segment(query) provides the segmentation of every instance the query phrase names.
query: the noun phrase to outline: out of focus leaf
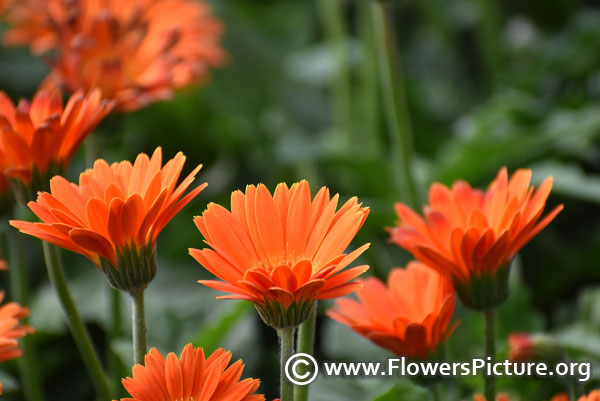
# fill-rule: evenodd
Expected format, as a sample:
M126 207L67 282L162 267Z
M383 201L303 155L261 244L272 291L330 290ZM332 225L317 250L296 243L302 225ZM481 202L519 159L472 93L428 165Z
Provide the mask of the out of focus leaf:
M428 401L430 398L430 394L428 390L422 387L419 387L408 381L403 381L399 384L396 384L386 392L374 398L373 401L395 401L399 400L406 401Z
M232 304L231 308L227 311L223 311L220 316L200 329L191 342L196 346L203 347L206 353L211 353L216 349L222 346L222 341L238 324L243 317L253 310L251 303L247 302L238 302Z
M600 105L592 104L577 110L556 110L550 115L536 124L519 122L518 114L532 114L526 118L537 119L538 107L536 100L523 93L511 93L501 95L473 115L464 117L458 125L457 138L441 149L436 176L431 179L449 183L459 178L474 182L493 174L502 166L510 165L522 166L550 152L574 154L579 157L586 154L581 152L581 148L589 148L590 143L600 135Z
M13 376L3 371L0 371L0 383L2 383L2 387L4 394L8 394L15 391L19 390L19 384L16 378Z
M393 386L398 379L396 378L391 378L387 380L376 378L331 378L325 377L320 374L317 380L311 385L309 397L310 401L369 401L382 394L382 388L386 392Z
M565 164L554 161L546 161L535 164L531 166L533 171L533 181L537 186L548 176L554 177L553 192L564 195L596 203L600 203L600 176L588 175L578 166L573 164Z
M592 357L598 361L600 361L600 335L590 330L580 323L567 328L563 328L556 332L554 335L560 344L568 350L575 353L589 357Z
M321 335L323 343L323 348L327 353L326 358L337 360L362 361L384 359L393 356L390 352L375 345L367 339L359 335L346 326L336 321L327 318L323 323L323 330Z

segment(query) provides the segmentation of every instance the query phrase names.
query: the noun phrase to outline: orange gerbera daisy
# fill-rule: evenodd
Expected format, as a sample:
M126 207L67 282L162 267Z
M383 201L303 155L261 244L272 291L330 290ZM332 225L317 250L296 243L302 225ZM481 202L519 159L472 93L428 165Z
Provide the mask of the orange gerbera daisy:
M245 194L240 191L233 192L231 198L231 212L221 206L211 203L201 217L195 217L195 223L212 249L190 249L190 254L209 271L224 281L205 280L200 282L209 287L234 294L220 297L247 300L253 302L264 321L275 328L294 327L305 321L312 309L314 300L340 297L358 289L362 284L351 281L367 270L369 266L360 266L341 271L367 249L367 244L348 254L343 253L366 219L369 209L360 206L356 198L351 198L336 212L338 194L330 198L327 187L321 188L312 202L308 181L302 181L289 187L285 184L279 184L273 196L264 185L248 186Z
M64 248L85 255L104 272L113 286L123 290L143 288L151 281L156 272L155 253L154 249L158 234L172 218L207 185L203 184L183 196L184 192L192 183L201 166L196 167L180 184L176 185L185 161L185 156L180 152L162 167L162 152L159 146L150 158L145 154L140 154L133 165L128 160L110 165L103 160L97 160L93 167L80 175L79 185L69 183L64 177L56 176L50 182L50 193L39 192L37 202L29 202L28 206L43 222L37 223L13 220L9 222L23 232Z
M592 390L587 396L585 395L581 396L578 400L579 401L600 401L600 390ZM568 401L568 397L564 399L564 401Z
M424 208L425 219L400 202L395 207L400 220L399 225L391 230L391 241L408 250L423 263L452 278L458 292L465 305L479 309L487 309L502 303L508 294L508 275L510 263L518 251L548 224L563 208L562 204L542 218L543 211L552 186L552 177L547 177L536 192L530 184L531 170L519 169L509 181L506 168L502 168L486 192L474 189L464 181L457 181L451 189L439 183L432 184L429 191L429 205Z
M20 325L19 321L29 315L29 310L14 302L10 302L0 307L0 362L2 362L22 356L23 352L19 347L17 339L34 332L34 329L28 325ZM0 303L4 298L4 291L0 291ZM2 394L2 386L0 382L0 394Z
M41 90L34 97L32 102L21 100L16 108L6 93L0 92L0 165L5 175L21 182L28 187L40 188L50 175L61 172L67 166L75 152L86 137L109 112L113 106L113 102L102 100L100 90L94 90L85 96L81 91L71 96L64 109L61 92L57 91L50 93Z
M120 399L123 401L190 401L194 400L213 401L265 401L265 396L254 393L260 385L260 380L249 378L240 381L244 366L243 362L239 360L230 365L231 353L219 348L206 359L202 348L195 348L189 343L183 350L179 359L174 353L168 353L166 360L156 348L151 349L145 358L145 366L138 364L133 367L133 378L126 378L122 381L125 388L133 398Z
M26 4L13 7L12 18L15 27L7 33L6 41L15 44L31 43L34 50L40 52L56 47L52 73L45 83L45 88L63 84L72 91L100 87L104 97L116 100L120 111L135 110L153 101L171 97L174 90L202 80L207 77L210 67L222 66L227 56L219 44L223 31L223 24L214 17L208 4L201 0L26 0Z
M454 290L450 281L431 269L417 262L410 262L405 269L395 268L389 274L387 286L378 279L373 277L365 279L362 288L356 292L358 301L349 298L337 299L335 307L327 312L330 317L348 326L361 335L369 339L378 345L400 355L424 359L434 354L440 345L446 341L457 325L449 325L454 310L455 302Z

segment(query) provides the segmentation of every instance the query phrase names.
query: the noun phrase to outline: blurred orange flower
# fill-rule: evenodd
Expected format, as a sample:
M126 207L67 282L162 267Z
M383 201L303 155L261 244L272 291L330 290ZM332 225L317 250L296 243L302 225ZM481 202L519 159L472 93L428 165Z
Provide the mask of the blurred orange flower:
M509 351L509 359L513 361L538 360L553 361L557 361L565 357L565 350L550 336L543 334L517 333L512 333L507 340Z
M183 196L185 191L192 183L201 166L196 167L180 184L176 185L185 161L185 157L181 152L162 166L162 148L157 148L150 159L146 154L140 154L133 165L128 160L110 165L102 159L96 161L93 167L80 175L79 185L69 183L64 177L56 176L50 182L50 193L39 192L37 202L29 202L28 206L43 221L39 223L11 220L11 224L23 232L85 256L102 269L114 287L126 290L145 287L154 276L156 271L154 250L157 236L169 221L207 185L202 184ZM140 272L141 266L148 266L148 272Z
M207 77L210 68L224 65L226 54L219 44L223 31L223 25L213 14L207 3L200 0L26 0L22 4L13 6L7 14L15 26L6 33L5 42L12 44L30 44L35 52L43 52L55 48L56 53L52 63L53 71L43 85L48 89L62 84L72 91L100 87L104 97L116 100L118 110L131 111L144 106L151 102L172 97L174 90L201 81Z
M113 102L102 100L100 90L94 90L85 96L81 91L71 96L64 108L61 94L58 90L51 93L40 91L34 97L32 102L21 100L17 107L5 93L0 92L0 166L6 176L20 181L27 186L31 186L32 182L35 190L51 175L61 172L66 167L84 139L110 111L113 106Z
M387 286L378 279L371 277L363 281L363 288L357 291L358 301L348 298L338 299L334 308L327 312L330 317L348 326L361 335L398 355L425 359L435 353L439 345L446 341L457 325L449 326L455 304L454 290L450 281L436 272L418 262L410 262L405 269L395 268L389 274Z
M8 302L0 307L0 362L2 362L19 357L23 355L23 351L19 349L17 339L34 332L34 329L28 325L20 325L19 320L29 316L29 310L14 302ZM5 296L4 291L0 291L0 302L2 302Z
M461 299L468 306L483 310L495 306L504 301L508 293L507 282L509 266L516 253L548 224L564 208L561 204L542 218L543 211L552 186L552 177L547 177L536 192L530 184L531 170L519 169L509 181L506 168L502 168L486 192L474 189L465 181L458 181L450 188L438 183L433 184L429 191L429 205L424 208L425 220L403 203L397 203L395 207L401 222L394 228L390 229L391 241L408 250L423 263L452 278Z
M560 393L556 395L549 401L569 401L569 396L565 393ZM497 397L497 401L510 401L510 397L507 396L509 395L503 394L499 394ZM486 401L486 399L483 395L479 394L478 394L474 396L474 401ZM586 401L585 397L581 397L578 401Z
M8 179L1 170L0 173L0 196L4 195L5 194L9 192L10 187Z
M367 270L369 266L360 266L341 272L368 248L367 244L348 254L343 253L366 219L370 209L361 206L355 198L351 198L336 212L339 195L331 197L326 187L321 188L312 201L308 181L293 184L290 190L286 184L278 184L273 196L263 184L247 186L245 194L240 191L233 192L231 198L231 212L217 204L211 203L201 217L195 217L195 223L212 249L190 249L190 254L209 271L224 281L202 280L201 283L214 289L234 294L218 297L248 300L253 302L264 321L275 328L292 327L301 323L309 316L314 300L340 297L360 288L361 284L352 280Z
M10 302L0 306L0 362L2 362L22 356L23 352L19 347L17 339L34 332L34 329L28 325L20 325L19 321L29 315L29 310L14 302ZM0 291L0 303L4 298L4 291ZM0 394L2 394L2 386L0 382Z
M496 401L511 401L509 396L503 393L499 394L498 394L496 398ZM474 401L487 401L485 397L484 396L480 394L476 394L473 398Z
M146 356L144 365L135 365L132 370L134 378L126 378L122 381L125 388L132 398L125 398L120 401L168 401L179 400L232 401L265 401L265 396L254 393L260 385L260 380L248 378L240 381L244 365L241 359L230 365L231 353L219 348L206 359L202 348L195 348L189 343L183 350L179 359L174 353L168 353L166 360L156 348L151 349Z
M535 354L535 343L533 337L528 333L512 333L508 338L507 342L509 347L509 359L513 361L523 361L531 359Z
M69 0L7 0L2 11L4 18L9 22L10 26L3 35L4 44L11 46L29 45L33 53L38 55L56 48L59 43L60 32L64 33L73 23L74 2Z
M585 395L581 396L578 400L579 401L600 401L600 390L592 390L587 396ZM568 397L563 400L566 401L568 401ZM562 400L560 400L560 401L564 401Z

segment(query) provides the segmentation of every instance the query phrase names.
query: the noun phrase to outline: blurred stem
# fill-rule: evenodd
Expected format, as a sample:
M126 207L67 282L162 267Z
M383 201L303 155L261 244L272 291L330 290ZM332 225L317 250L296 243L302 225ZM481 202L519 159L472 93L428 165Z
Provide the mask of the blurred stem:
M487 75L491 78L490 86L495 87L498 85L501 68L500 31L500 14L497 0L478 0L480 11L480 33L479 37L480 47L487 70Z
M98 149L98 144L97 137L92 132L85 140L84 145L84 149L86 165L89 169L92 167L99 154Z
M578 400L583 394L583 388L582 384L577 377L566 377L565 379L566 383L567 391L571 400ZM572 363L568 358L564 361L567 363Z
M316 326L317 302L315 300L310 316L304 323L300 325L298 332L297 347L297 352L312 355L314 351L314 342ZM294 401L307 401L308 399L309 385L305 385L301 386L297 385L294 388Z
M50 282L55 290L67 321L70 330L77 347L90 376L93 384L100 398L107 400L112 399L110 389L98 357L85 327L68 289L59 257L57 248L55 246L43 241L43 247L45 260Z
M28 307L29 303L27 279L25 268L23 247L21 241L21 236L14 227L9 226L6 233L8 249L9 265L9 274L12 300L19 303L23 306ZM42 389L38 365L35 361L38 354L35 343L30 336L26 336L21 339L21 345L24 352L23 356L17 360L19 375L22 381L22 389L27 400L38 401L44 401L45 399ZM27 324L29 318L23 318L22 323Z
M381 149L378 138L379 102L377 67L376 54L374 50L375 40L374 41L373 22L370 13L370 5L368 1L361 1L358 3L359 11L359 32L361 44L360 92L359 98L361 102L361 124L362 130L361 141L361 145L364 145L364 151L371 155L378 155Z
M372 7L376 45L379 57L380 72L381 80L380 80L384 106L391 136L392 155L394 160L393 171L397 178L399 185L401 199L414 208L418 207L419 201L412 170L412 159L413 155L412 132L405 88L398 62L398 54L396 48L392 23L392 10L389 3L384 0L372 0Z
M145 289L142 288L129 291L132 297L132 323L133 355L134 364L143 364L147 349L146 329L145 318L144 295Z
M347 42L347 35L343 10L343 6L341 0L316 0L320 17L330 48L333 53L335 62L335 73L333 82L334 114L335 120L340 136L340 141L344 147L351 143L353 126L352 121L351 84L349 68L349 58Z
M292 327L288 328L283 328L277 329L280 345L280 392L281 390L280 399L282 401L294 401L294 388L293 383L288 380L285 373L285 366L287 361L294 354L294 345L293 340L295 328Z
M443 392L441 390L441 383L442 382L438 381L429 386L432 394L433 401L442 401L442 396Z
M484 310L485 328L485 347L486 357L492 358L488 362L494 364L496 359L496 334L497 312L495 308ZM496 401L496 379L494 375L484 375L484 394L487 401Z
M110 324L111 329L109 335L110 340L109 345L113 343L113 340L118 339L122 333L122 295L120 291L108 286L110 307ZM110 345L108 351L109 357L108 364L111 381L115 389L119 389L121 384L122 375L121 374L121 363L119 358L115 352L113 351Z
M575 386L573 382L574 381L568 380L566 382L567 389L567 393L569 397L569 400L577 400L578 398L577 399L578 396L575 390Z

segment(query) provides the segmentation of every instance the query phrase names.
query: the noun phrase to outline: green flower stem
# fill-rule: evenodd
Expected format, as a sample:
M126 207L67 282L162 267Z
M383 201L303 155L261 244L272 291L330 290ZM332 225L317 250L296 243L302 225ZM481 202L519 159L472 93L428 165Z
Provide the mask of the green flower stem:
M384 0L372 0L372 7L376 47L379 59L381 92L383 97L383 104L391 136L392 157L394 161L393 171L399 186L399 195L404 202L415 208L419 205L419 196L415 185L412 168L413 149L412 138L412 131L405 87L402 77L403 75L398 62L399 57L394 38L392 11L389 1Z
M495 307L484 311L485 327L485 349L486 357L491 357L490 363L494 363L496 359L496 335L497 313ZM487 401L496 401L496 378L492 375L484 375L484 394Z
M441 389L441 382L437 381L429 386L431 391L433 400L436 401L442 401L442 396L443 392Z
M129 291L132 297L132 326L133 348L133 356L134 364L143 364L147 349L146 329L145 318L144 295L145 288L142 288Z
M101 399L108 400L112 399L110 389L97 354L93 346L89 336L68 289L61 264L59 258L58 251L56 247L44 241L43 246L45 260L50 282L55 290L67 321L71 333L96 390Z
M347 41L347 35L344 18L342 4L341 0L316 0L322 24L335 60L335 70L333 86L334 110L334 117L341 137L341 141L344 146L351 144L352 117L351 88L351 84L349 68L349 59Z
M312 311L308 319L304 323L300 325L298 332L297 347L297 352L312 355L314 351L314 342L316 326L316 322L317 302L315 301ZM301 386L296 385L294 388L294 401L307 401L308 399L309 385Z
M294 334L295 328L291 327L278 329L277 330L280 343L280 392L281 390L280 399L282 401L294 401L294 384L288 380L285 373L285 365L287 361L294 353Z
M23 250L20 234L14 228L9 226L6 231L7 243L9 251L7 256L9 257L9 273L11 293L12 299L24 306L29 306L29 301ZM24 352L23 356L17 360L19 375L22 381L21 386L27 400L38 401L44 401L45 397L43 393L39 372L38 365L35 361L38 354L35 343L29 335L21 339L22 348ZM23 318L22 323L27 325L28 319Z
M99 157L98 144L98 140L94 133L90 133L92 134L88 135L84 142L84 147L85 161L88 168L92 167L95 161Z

